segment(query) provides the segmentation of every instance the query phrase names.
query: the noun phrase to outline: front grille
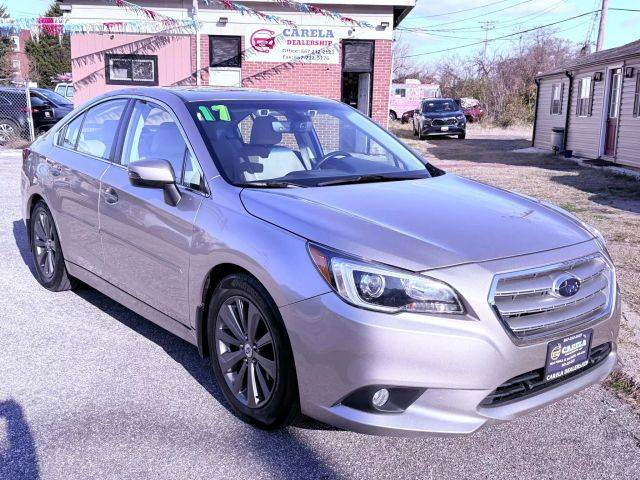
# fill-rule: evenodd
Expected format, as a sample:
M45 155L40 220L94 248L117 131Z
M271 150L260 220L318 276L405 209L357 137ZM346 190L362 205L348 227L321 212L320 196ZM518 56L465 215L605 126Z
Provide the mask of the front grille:
M583 368L563 377L547 382L544 381L544 368L539 369L514 377L501 385L480 403L480 406L493 407L517 400L520 400L543 390L567 381L584 372L595 367L604 361L611 352L611 343L606 343L591 349L589 363Z
M535 269L497 275L494 280L489 300L499 318L510 332L520 341L528 341L550 336L560 331L569 329L592 322L610 313L615 285L612 268L600 253L558 264ZM580 289L572 296L564 297L556 292L558 280L568 274L580 280Z
M447 126L456 125L457 123L457 119L455 118L446 118L442 119L435 119L432 121L432 125L435 126Z

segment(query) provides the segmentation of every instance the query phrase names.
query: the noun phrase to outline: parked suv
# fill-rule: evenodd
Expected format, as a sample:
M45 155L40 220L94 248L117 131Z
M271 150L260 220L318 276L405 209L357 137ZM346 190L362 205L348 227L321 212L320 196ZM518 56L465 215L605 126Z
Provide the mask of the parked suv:
M266 91L140 88L110 92L77 109L25 151L22 172L22 203L38 282L51 291L67 290L81 280L196 346L203 357L210 357L214 374L229 404L246 420L265 429L287 425L299 412L339 427L376 434L470 433L489 423L512 419L569 395L605 378L616 365L620 305L613 265L599 233L558 207L446 173L424 161L394 136L351 107L328 99Z
M460 106L455 100L446 98L444 99L427 99L422 101L420 107L415 110L413 117L413 132L421 141L429 135L445 135L443 136L455 135L460 139L466 138L466 118Z

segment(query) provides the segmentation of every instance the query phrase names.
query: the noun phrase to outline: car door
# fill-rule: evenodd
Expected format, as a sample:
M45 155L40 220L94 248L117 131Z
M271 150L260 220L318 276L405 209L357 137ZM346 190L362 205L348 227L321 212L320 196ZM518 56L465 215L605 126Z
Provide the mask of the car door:
M55 146L46 158L45 193L51 209L56 215L56 222L64 249L65 259L97 275L101 275L103 271L103 255L98 226L98 217L100 185L100 179L109 167L118 127L127 105L128 99L114 99L97 104L76 116L62 129Z
M120 164L111 166L102 179L100 218L100 230L106 262L106 279L129 294L182 323L189 324L188 279L190 252L196 214L208 191L202 173L178 122L169 109L157 103L137 99L131 111L126 131L122 132ZM127 167L134 162L146 159L163 159L169 161L173 167L182 197L176 206L166 204L163 189L134 186L129 181Z

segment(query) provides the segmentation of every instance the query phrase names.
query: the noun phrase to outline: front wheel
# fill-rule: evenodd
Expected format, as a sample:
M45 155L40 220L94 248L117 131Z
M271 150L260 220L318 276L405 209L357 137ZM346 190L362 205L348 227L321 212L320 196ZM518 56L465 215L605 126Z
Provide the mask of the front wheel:
M299 401L293 356L285 328L277 308L263 286L251 276L244 274L234 274L223 279L212 295L208 311L208 339L214 373L225 397L239 416L249 423L264 429L273 429L289 425L299 414Z
M63 291L72 289L74 285L74 280L67 272L58 233L50 211L44 202L40 201L33 208L30 219L30 235L32 255L35 265L36 277L40 284L51 291Z
M390 111L389 114L389 119L392 121L396 121L398 118L397 114L393 111Z
M466 137L466 133L461 133L463 134L458 134L457 137L459 139L465 139Z

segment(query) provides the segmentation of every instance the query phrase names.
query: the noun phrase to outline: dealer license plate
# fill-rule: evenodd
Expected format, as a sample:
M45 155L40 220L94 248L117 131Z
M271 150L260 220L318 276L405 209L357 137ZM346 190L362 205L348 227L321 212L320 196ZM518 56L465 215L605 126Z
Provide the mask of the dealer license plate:
M559 340L553 341L548 344L545 372L545 381L552 381L572 373L587 366L589 362L589 357L592 335L592 330L578 333Z
M447 126L442 126L441 129L441 131L446 132L444 131L449 131L449 127Z

